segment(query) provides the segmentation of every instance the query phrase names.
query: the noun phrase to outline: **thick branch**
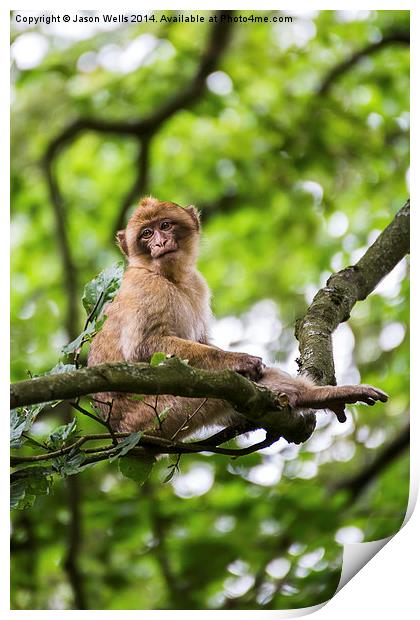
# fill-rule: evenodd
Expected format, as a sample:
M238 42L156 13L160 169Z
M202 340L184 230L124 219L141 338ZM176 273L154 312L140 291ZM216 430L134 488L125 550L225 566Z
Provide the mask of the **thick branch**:
M306 372L319 384L335 384L335 373L332 346L332 334L341 322L347 321L356 302L365 299L381 281L409 251L410 202L408 200L405 205L367 251L357 264L332 275L328 280L326 286L317 293L303 318L296 322L295 335L299 342L301 372Z
M273 392L248 380L237 373L227 370L213 372L191 367L175 358L154 367L144 363L134 364L118 363L106 364L55 375L48 375L12 384L11 389L11 407L16 407L38 403L72 398L97 392L110 391L144 394L167 394L197 398L218 398L228 401L238 411L255 423L265 414L277 411L276 424L276 432L290 441L300 443L309 437L313 429L313 423L308 424L305 418L300 412L290 409L283 399Z
M336 80L348 71L362 59L392 44L398 44L409 45L410 41L410 35L409 31L396 31L384 36L381 40L368 45L356 52L352 55L332 68L323 81L318 90L320 95L326 94Z

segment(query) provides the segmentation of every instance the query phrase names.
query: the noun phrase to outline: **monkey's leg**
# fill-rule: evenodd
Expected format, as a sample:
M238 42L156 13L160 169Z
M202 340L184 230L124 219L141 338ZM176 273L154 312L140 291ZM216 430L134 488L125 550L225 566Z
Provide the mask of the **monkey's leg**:
M304 407L309 407L315 409L328 409L334 412L340 421L345 421L344 413L346 404L362 402L372 407L377 401L386 402L388 399L388 395L379 389L369 385L349 385L347 386L314 386L300 394L297 400L297 406Z
M369 385L331 386L317 386L309 379L305 377L292 377L286 373L276 368L266 368L260 383L273 390L287 395L291 406L295 408L328 409L332 410L340 419L344 413L345 405L359 402L363 402L371 406L378 401L384 402L388 401L388 395L379 389Z
M378 388L368 385L360 385L330 386L315 386L299 394L296 405L320 409L325 408L331 408L331 405L340 404L350 404L359 402L363 402L371 406L378 401L385 402L388 400L388 395Z

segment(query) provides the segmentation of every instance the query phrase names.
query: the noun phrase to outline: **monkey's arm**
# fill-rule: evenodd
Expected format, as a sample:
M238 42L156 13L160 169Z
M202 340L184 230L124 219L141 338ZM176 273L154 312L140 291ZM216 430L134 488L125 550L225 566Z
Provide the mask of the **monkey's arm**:
M199 312L191 314L191 303L186 295L173 284L164 278L156 276L151 278L149 274L144 274L139 270L127 271L117 300L116 317L120 317L120 323L115 322L115 328L119 335L120 348L125 361L149 361L154 352L162 352L188 360L191 365L206 369L229 369L240 373L253 380L260 378L264 367L261 358L242 353L224 351L198 341L205 332ZM111 327L110 317L105 324Z
M224 351L223 349L173 336L152 337L143 347L146 351L149 358L156 351L162 351L170 355L174 355L183 359L187 359L190 365L205 369L230 369L244 375L253 380L257 380L261 377L264 367L261 358L244 353Z

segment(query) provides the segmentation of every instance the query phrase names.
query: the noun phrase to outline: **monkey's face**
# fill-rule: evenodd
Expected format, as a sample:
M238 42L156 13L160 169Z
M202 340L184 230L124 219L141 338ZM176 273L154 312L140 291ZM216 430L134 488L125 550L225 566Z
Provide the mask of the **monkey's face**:
M168 254L178 251L179 247L179 234L180 232L178 223L172 220L166 218L164 219L146 223L140 230L137 236L139 249L150 255L154 260Z
M194 207L183 208L173 203L161 202L152 198L145 198L131 218L125 231L120 231L117 236L119 244L122 250L128 257L130 263L157 264L191 263L196 258L199 233L199 223L198 214Z

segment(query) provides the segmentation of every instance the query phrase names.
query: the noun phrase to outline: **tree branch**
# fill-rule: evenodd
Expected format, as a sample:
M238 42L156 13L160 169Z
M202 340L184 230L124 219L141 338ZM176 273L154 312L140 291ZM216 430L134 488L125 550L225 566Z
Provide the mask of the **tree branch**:
M410 202L408 200L392 221L357 263L331 276L328 280L326 286L316 294L304 317L296 322L295 335L299 342L300 360L300 371L309 374L319 384L336 384L332 344L332 334L341 322L347 321L356 302L365 299L381 281L409 251Z
M334 82L345 73L348 71L362 59L369 55L373 54L382 49L390 45L397 44L409 45L410 41L410 35L409 31L397 31L387 34L378 41L370 44L357 51L349 57L332 68L326 76L318 89L318 94L323 95L327 94Z
M12 408L37 403L68 399L98 392L111 391L146 394L167 394L197 398L217 398L229 401L234 408L255 423L266 413L278 412L275 423L275 431L289 441L299 443L309 438L314 426L307 423L304 416L298 411L292 410L284 401L284 395L280 396L232 371L224 370L213 372L191 367L173 357L155 368L143 363L133 364L120 363L104 364L57 375L48 375L16 383L11 386L11 404Z
M129 456L144 456L145 451L160 454L194 454L202 452L208 452L235 457L247 455L270 446L279 439L279 435L267 432L265 439L255 444L242 448L222 448L216 445L216 436L196 442L180 442L146 434L142 435L135 447L130 450ZM92 441L105 440L113 440L114 436L120 439L130 436L132 433L124 432L125 433L101 434L90 434L82 436L72 443L57 450L35 455L25 456L10 456L10 467L16 467L23 464L29 464L52 460L78 450L86 456L91 455L83 461L83 465L90 463L106 460L111 456L118 453L118 444L112 443L92 448L80 449L84 444ZM19 476L19 470L12 474L12 480ZM217 443L222 443L227 440L220 436Z

